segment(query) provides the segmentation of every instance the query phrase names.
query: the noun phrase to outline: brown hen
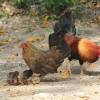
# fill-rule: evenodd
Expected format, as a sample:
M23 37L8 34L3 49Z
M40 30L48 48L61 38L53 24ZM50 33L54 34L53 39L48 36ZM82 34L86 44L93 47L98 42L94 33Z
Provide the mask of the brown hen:
M23 42L20 46L22 49L22 53L24 60L30 69L29 71L25 72L25 73L27 77L27 78L31 76L32 76L33 73L40 74L40 76L43 76L49 73L53 73L57 71L57 69L63 61L65 57L64 57L63 53L59 52L61 51L55 48L52 49L47 51L42 51L36 48L32 43L28 42L24 43ZM29 75L27 74L32 73ZM30 73L27 73L28 72Z

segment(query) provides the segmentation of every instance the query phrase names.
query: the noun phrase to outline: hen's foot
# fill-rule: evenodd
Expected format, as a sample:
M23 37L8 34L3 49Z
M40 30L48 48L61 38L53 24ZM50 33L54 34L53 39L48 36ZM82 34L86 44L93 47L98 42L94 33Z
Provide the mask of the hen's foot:
M39 76L41 75L37 74L33 74L32 77L32 83L33 85L41 83L40 82L40 77Z
M29 77L31 77L33 72L30 70L32 69L28 70L25 70L23 73L21 81L22 81L22 84L27 85L28 85L28 81Z

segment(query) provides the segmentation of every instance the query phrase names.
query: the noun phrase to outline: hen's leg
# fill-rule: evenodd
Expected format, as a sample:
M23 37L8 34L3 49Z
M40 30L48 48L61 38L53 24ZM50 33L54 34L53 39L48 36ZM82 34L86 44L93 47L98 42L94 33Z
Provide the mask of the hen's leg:
M25 70L23 73L22 80L23 84L28 84L28 83L27 79L32 76L33 73L31 69L29 70Z
M33 85L41 83L40 82L40 74L37 74L33 73L32 78L32 83Z

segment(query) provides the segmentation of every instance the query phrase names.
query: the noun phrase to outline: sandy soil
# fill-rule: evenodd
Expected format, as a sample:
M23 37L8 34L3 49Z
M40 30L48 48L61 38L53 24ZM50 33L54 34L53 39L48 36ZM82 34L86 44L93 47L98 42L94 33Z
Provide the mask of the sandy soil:
M11 42L10 43L3 46L0 46L0 100L100 100L100 60L95 63L95 67L93 68L88 67L88 65L86 64L84 64L85 73L82 79L80 79L79 74L80 69L79 65L77 61L76 60L73 66L72 64L72 74L69 78L65 79L62 79L60 75L58 73L52 74L47 75L47 79L49 78L53 80L54 81L46 82L40 82L40 84L35 85L29 84L31 85L27 85L11 86L6 84L7 74L9 71L13 71L17 70L21 72L26 69L27 69L27 67L24 62L21 55L21 51L18 46L21 42L26 40L29 37L34 34L38 35L41 34L45 34L46 36L45 40L44 40L40 42L36 42L35 44L38 48L43 49L48 49L48 44L47 40L48 34L52 33L52 29L51 27L47 28L40 28L39 24L38 26L38 23L36 27L32 27L32 20L34 20L24 16L22 19L20 16L16 16L18 17L15 17L7 19L0 19L0 25L3 26L7 33L6 35L2 36L0 36L0 40L5 40L6 38L10 38L11 40ZM83 36L91 39L100 44L100 27L94 24L88 25L77 24L77 33L81 33L80 36ZM33 31L28 31L31 26L32 30ZM18 54L18 56L15 55Z

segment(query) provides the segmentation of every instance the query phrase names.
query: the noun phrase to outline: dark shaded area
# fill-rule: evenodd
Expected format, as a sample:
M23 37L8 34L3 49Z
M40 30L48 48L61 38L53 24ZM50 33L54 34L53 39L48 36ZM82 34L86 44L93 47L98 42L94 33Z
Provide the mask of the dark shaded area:
M83 71L85 75L94 76L99 76L100 74L100 72L98 71L88 71L84 68L83 67ZM80 74L80 68L78 66L74 66L74 68L71 68L72 74Z

